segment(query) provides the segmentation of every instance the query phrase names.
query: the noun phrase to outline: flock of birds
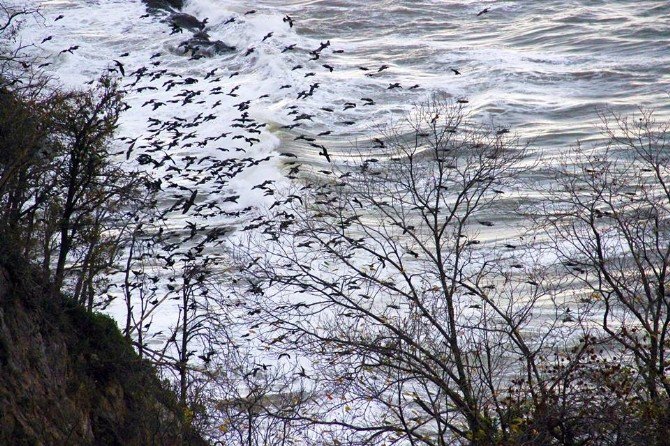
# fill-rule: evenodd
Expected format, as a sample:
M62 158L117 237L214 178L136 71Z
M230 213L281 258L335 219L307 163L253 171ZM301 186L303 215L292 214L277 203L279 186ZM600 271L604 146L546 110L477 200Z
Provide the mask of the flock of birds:
M272 201L278 180L256 173L261 180L245 188L239 185L255 175L248 174L266 163L278 161L276 154L267 149L268 124L254 118L253 107L263 107L264 99L294 95L293 101L283 110L281 133L292 139L294 147L302 145L315 153L318 161L311 161L312 166L337 162L336 156L329 151L327 139L337 137L333 130L311 131L320 120L336 122L339 126L353 126L359 121L347 113L363 110L384 102L384 98L365 97L341 100L338 104L318 104L314 113L314 97L325 82L322 76L335 72L339 67L327 57L345 52L327 40L312 48L303 48L297 43L286 44L279 52L305 57L289 69L293 82L279 86L278 91L250 97L244 93L244 83L232 85L242 69L215 67L201 75L189 74L168 68L163 58L170 50L159 51L151 55L142 67L129 66L127 51L109 61L108 71L117 76L127 97L126 109L138 108L147 114L146 131L138 136L120 136L121 148L116 154L120 159L141 166L155 177L147 186L158 193L160 208L153 222L154 231L149 234L158 250L152 260L161 272L135 275L135 281L151 279L155 291L159 289L156 277L173 272L181 265L195 263L208 267L224 262L220 246L232 231L262 230L271 240L277 240L282 229L291 224L291 215L281 211L281 207L300 197L292 196ZM405 86L396 81L381 84L380 80L394 70L387 63L376 66L359 66L360 71L377 81L379 94L419 90L421 85ZM277 156L288 179L299 179L305 164L290 146ZM262 200L267 196L270 209L278 207L280 221L270 225L263 217L252 218L258 195ZM245 49L236 51L236 56L242 60L253 58L260 46L271 42L277 31L271 31ZM186 42L171 51L195 62L205 57L198 45ZM232 17L222 24L239 23L258 12L252 10ZM76 53L83 43L62 49L56 57ZM168 293L177 293L174 276L165 281ZM372 148L384 150L385 141L374 137L370 142ZM203 25L195 27L194 34L207 32L207 20L194 20ZM295 26L295 19L286 14L282 23L287 29ZM171 34L188 31L172 23ZM312 113L302 109L312 98ZM462 75L459 68L450 68L454 76ZM42 44L54 40L53 35L41 39ZM142 102L132 102L137 97L147 98ZM51 62L43 62L39 68L48 67ZM490 13L488 7L476 15ZM157 305L164 299L157 299L151 302ZM236 117L230 118L232 110L236 110ZM332 170L318 170L329 175ZM59 14L54 21L64 19Z

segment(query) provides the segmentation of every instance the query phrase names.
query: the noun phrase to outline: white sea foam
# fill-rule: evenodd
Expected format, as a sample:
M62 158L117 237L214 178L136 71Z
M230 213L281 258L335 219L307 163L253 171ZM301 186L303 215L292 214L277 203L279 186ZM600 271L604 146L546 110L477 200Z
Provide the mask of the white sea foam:
M307 163L324 163L317 149L293 139L302 133L312 136L329 129L333 134L316 140L344 158L352 146L366 147L372 123L396 119L417 102L436 92L470 100L470 109L481 121L510 126L552 155L566 145L593 135L596 108L614 104L619 111L631 111L638 105L659 106L661 116L670 112L666 95L670 88L669 16L665 1L631 1L621 5L593 7L584 1L574 8L564 8L561 1L531 2L516 0L503 2L451 1L283 0L190 0L183 11L207 21L209 37L236 47L236 51L192 61L179 45L191 35L190 31L171 35L165 12L148 13L140 0L52 1L25 0L21 4L40 7L42 17L31 18L21 32L22 43L36 44L32 51L50 65L46 68L64 87L79 88L121 62L125 70L124 86L135 82L132 73L144 66L149 72L127 91L126 100L130 107L122 116L118 136L138 139L128 158L128 168L149 168L153 165L138 166L136 157L150 148L151 138L165 145L176 140L178 144L166 151L179 167L187 163L182 158L192 155L220 160L272 158L247 168L224 185L208 181L196 187L206 199L239 195L238 204L225 204L228 210L269 206L272 199L252 187L265 179L286 182L276 150L296 152ZM148 119L192 119L212 113L215 117L193 127L198 136L192 141L166 131L152 138ZM248 116L267 126L252 135L233 125L242 113L236 105L249 100ZM242 225L245 218L218 216L201 223L211 225ZM312 116L294 130L280 128L296 122L292 109ZM174 176L175 184L191 189L205 171L189 179ZM176 213L168 224L177 229L194 218ZM187 103L170 103L177 95L202 90ZM176 85L167 92L165 82L194 78L198 83ZM170 160L152 172L162 179L169 175ZM227 137L201 145L188 143L228 133ZM310 53L328 40L329 44L315 61ZM118 141L119 159L126 160L127 143ZM663 39L640 31L648 28L665 34ZM292 29L283 19L287 13L296 21ZM297 97L318 82L308 98ZM479 17L475 15L486 5L492 11ZM362 97L373 98L375 106L365 106ZM236 136L256 137L253 145ZM169 325L171 313L162 318L163 326ZM75 45L80 47L71 53L61 52ZM345 102L354 102L357 107L345 109ZM163 154L160 150L150 155L159 159ZM165 104L152 111L156 100ZM398 81L403 88L387 88ZM151 80L163 68L168 72ZM383 63L390 68L378 72ZM51 34L52 40L39 43ZM296 49L284 51L291 44Z

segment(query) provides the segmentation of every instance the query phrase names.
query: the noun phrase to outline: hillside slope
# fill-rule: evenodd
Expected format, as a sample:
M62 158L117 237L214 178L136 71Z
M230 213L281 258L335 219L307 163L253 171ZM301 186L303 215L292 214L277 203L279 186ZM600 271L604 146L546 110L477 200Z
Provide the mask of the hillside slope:
M0 444L27 445L206 445L204 441L188 429L172 393L166 390L156 376L153 369L141 361L110 318L99 314L91 314L50 291L49 284L27 265L10 256L3 256L0 260Z

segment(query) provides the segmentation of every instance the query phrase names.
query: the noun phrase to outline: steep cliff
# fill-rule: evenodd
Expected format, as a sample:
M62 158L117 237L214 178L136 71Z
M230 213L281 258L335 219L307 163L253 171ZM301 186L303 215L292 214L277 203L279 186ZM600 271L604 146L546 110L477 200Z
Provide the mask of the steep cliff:
M157 378L153 369L140 360L111 319L103 315L90 313L51 291L48 283L26 264L5 255L0 260L0 444L25 445L206 445L204 441L188 429L174 397Z

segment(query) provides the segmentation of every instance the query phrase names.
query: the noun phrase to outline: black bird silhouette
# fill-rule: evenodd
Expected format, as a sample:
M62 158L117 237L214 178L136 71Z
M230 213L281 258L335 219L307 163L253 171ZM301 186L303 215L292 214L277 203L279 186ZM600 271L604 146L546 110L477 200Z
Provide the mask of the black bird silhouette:
M480 16L489 12L490 12L489 8L484 8L484 9L480 11L477 15L478 16Z
M253 188L252 186L252 190L255 189L261 189L273 183L275 181L271 180L267 180L262 183L254 186Z
M456 75L461 75L460 71L456 69L452 68L451 67L451 71Z
M305 120L312 120L313 115L308 114L306 113L302 113L294 118L294 121Z
M291 28L293 27L293 19L288 15L287 15L283 18L283 22L288 23Z
M319 155L324 156L329 164L331 161L330 157L325 146L321 146L321 150L322 149L319 153Z
M56 21L57 21L64 18L64 15L60 14L62 15L60 15L53 20Z
M208 79L210 77L214 76L214 75L218 68L215 68L208 72L204 78L204 79Z
M402 88L400 84L400 83L395 82L397 83L388 84L390 85L386 88L389 89Z
M247 10L244 14L244 15L248 15L256 13L256 10L249 10L248 12Z
M193 190L191 195L187 201L185 203L182 209L182 214L183 214L187 213L190 208L192 207L195 202L196 197L198 192L196 188L195 190Z
M322 66L327 69L331 72L333 72L333 68L334 69L331 65L325 64L322 65Z
M314 51L314 52L318 53L322 51L324 49L330 46L330 40L328 40L324 43L325 42L320 42L320 44L319 48Z
M292 44L286 47L281 51L283 53L292 50L296 47L296 44Z
M52 39L53 37L54 36L49 36L45 38L40 42L43 43L44 43Z
M72 55L75 50L79 49L79 47L78 45L75 45L71 46L67 49L60 51L59 55L66 52L68 52Z
M117 60L114 60L115 63L121 75L125 77L125 72L123 64Z
M268 34L263 37L262 42L263 42L269 38L273 36L273 32L269 32Z

